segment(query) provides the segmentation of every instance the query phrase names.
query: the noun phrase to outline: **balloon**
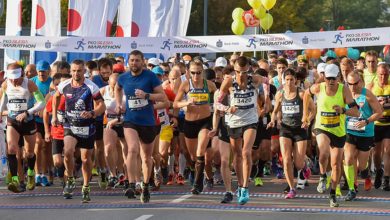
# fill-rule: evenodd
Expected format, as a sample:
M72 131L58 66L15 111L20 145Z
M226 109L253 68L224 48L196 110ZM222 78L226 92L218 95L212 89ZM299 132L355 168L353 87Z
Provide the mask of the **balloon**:
M235 35L241 35L243 34L245 30L245 26L243 22L241 21L236 20L232 22L231 28L232 30Z
M266 12L265 8L261 6L261 7L253 9L253 14L259 19L261 19L265 17L266 16Z
M244 12L243 17L244 22L246 27L255 27L259 26L260 22L259 19L256 18L253 13L253 9L252 9L248 11L246 11Z
M383 62L383 59L381 58L376 59L378 60L378 64L380 62Z
M262 0L247 0L248 4L254 9L260 8L262 4L261 1Z
M312 54L313 50L311 49L306 49L304 52L304 54L306 57L310 59L311 57L312 59Z
M347 48L335 48L334 51L338 57L345 56L347 56L348 50L347 52Z
M326 54L327 57L331 57L336 58L337 57L336 53L332 50L328 50Z
M262 5L263 5L266 10L269 10L273 8L276 2L276 0L261 0Z
M319 49L313 49L311 52L311 58L319 59L321 56L321 50Z
M357 49L353 49L352 53L350 58L355 60L359 59L360 55L360 51Z
M273 22L273 18L271 14L267 13L266 12L266 16L260 20L260 24L263 29L265 30L269 30L272 26Z
M385 56L389 53L390 47L390 45L386 45L383 49L383 56Z
M235 8L232 13L232 16L233 20L241 21L242 20L242 16L244 12L245 11L241 8Z
M362 52L360 53L360 57L361 57L365 58L366 56L366 52Z

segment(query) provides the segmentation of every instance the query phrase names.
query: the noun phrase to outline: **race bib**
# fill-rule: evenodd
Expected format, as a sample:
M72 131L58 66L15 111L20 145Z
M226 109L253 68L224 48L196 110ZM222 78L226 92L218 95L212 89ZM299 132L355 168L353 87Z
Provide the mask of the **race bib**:
M107 122L109 122L113 120L118 118L119 117L115 114L107 114Z
M282 105L282 113L285 114L299 114L300 112L300 110L299 105Z
M7 106L9 111L13 111L17 112L26 111L28 109L27 100L25 99L12 99L8 101L8 106Z
M253 108L255 105L255 99L254 92L248 92L246 93L236 93L234 94L235 106L236 107L239 109L246 109Z
M365 130L365 126L361 128L358 128L354 126L355 123L359 121L359 119L357 118L349 118L349 120L347 122L347 130L362 132L366 131Z
M160 122L162 126L166 126L170 124L169 117L165 109L160 109L158 110L157 111L158 117Z
M65 113L62 111L57 111L57 118L59 123L63 124L65 121Z
M131 110L136 110L141 109L148 105L148 100L144 99L136 99L138 98L130 99L132 98L128 99L128 105Z
M334 112L321 112L320 122L322 126L326 127L327 128L332 128L340 126L340 115L338 113Z
M73 134L77 135L88 136L89 134L89 126L83 127L70 126L70 128Z
M209 100L209 94L207 93L188 93L188 97L191 99L194 99L194 104L199 105L207 104Z
M262 119L263 123L264 126L265 124L265 127L268 123L266 122L268 122L267 117L263 117L263 121Z

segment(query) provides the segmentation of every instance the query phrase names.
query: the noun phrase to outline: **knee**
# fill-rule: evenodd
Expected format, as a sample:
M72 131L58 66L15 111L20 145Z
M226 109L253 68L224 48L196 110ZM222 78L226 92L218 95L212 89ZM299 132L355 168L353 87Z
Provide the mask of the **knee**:
M300 161L295 161L295 166L297 170L301 170L304 166L305 165L305 161L303 160L298 160Z
M62 160L56 160L55 158L54 162L54 166L58 168L58 167L62 167L63 163L62 164Z

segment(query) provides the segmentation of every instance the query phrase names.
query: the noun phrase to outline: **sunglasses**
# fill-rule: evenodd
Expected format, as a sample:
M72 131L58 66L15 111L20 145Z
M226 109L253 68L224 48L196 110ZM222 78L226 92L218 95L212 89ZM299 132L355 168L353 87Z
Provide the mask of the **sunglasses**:
M235 70L236 74L246 74L250 71L241 71Z
M351 86L358 85L360 81L360 80L355 83L351 83L347 82L348 85Z
M191 71L190 73L193 75L201 75L202 73L202 71L198 71L198 72Z
M335 77L326 77L326 80L331 81L331 80L336 81L337 78Z

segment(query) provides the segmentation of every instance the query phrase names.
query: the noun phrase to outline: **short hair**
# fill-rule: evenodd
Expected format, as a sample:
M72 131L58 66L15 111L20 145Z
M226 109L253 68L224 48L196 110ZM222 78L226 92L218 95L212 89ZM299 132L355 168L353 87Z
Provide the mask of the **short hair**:
M284 58L280 58L278 59L276 64L279 65L277 64L282 64L286 66L288 66L288 63L286 59Z
M265 69L260 68L258 69L253 73L264 77L267 77L268 73Z
M188 68L190 68L192 66L197 66L202 68L203 70L203 63L201 61L197 60L193 61L192 60L189 64Z
M63 74L59 73L55 73L52 77L53 82L55 80L60 80L61 79Z
M234 70L235 69L231 66L227 66L222 69L222 74L225 75L230 75Z
M296 73L296 78L299 80L304 81L308 75L308 72L306 68L302 67L298 67Z
M169 64L170 63L164 62L159 65L165 67L170 67Z
M87 61L85 65L88 69L97 69L97 63L95 61L91 60L89 61Z
M389 74L389 65L386 63L380 63L377 68L384 68Z
M110 67L111 71L113 68L113 64L110 59L106 58L102 58L98 61L97 65L98 63L98 69L100 70L102 68Z
M205 79L210 80L215 80L216 76L215 71L211 69L205 69L207 70L203 70L203 73L205 77Z
M286 76L290 75L294 77L295 78L297 78L296 72L293 70L295 69L289 68L285 70L283 74L283 77L285 80Z
M131 55L136 56L140 56L143 61L144 59L144 55L141 51L137 50L135 50L131 51L131 53L129 55L129 59Z
M366 53L366 57L369 56L373 56L377 58L378 56L378 55L377 51L373 50L368 51Z
M60 69L65 69L70 70L70 66L68 62L64 61L60 61L60 63L58 63L57 68Z
M116 59L111 57L111 58L108 59L110 60L112 64L116 64L117 62L117 60Z
M60 60L56 61L50 66L55 67L57 67L59 70L60 64L61 66L62 61L58 61Z
M7 70L11 68L14 69L20 69L18 68L22 69L22 73L24 71L23 66L16 62L12 63L9 63L7 66Z
M218 72L223 70L223 67L217 66L216 66L212 69L216 72Z
M244 56L239 56L236 61L235 64L237 64L241 67L245 67L249 65L250 63L248 58Z

